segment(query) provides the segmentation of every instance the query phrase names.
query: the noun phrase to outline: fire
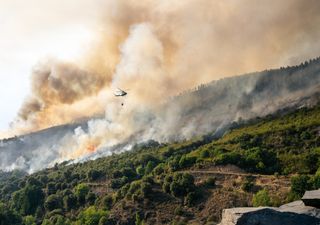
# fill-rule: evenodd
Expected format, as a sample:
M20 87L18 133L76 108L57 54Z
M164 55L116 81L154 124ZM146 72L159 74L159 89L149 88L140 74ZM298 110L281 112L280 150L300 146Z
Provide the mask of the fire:
M86 148L87 151L90 152L95 152L96 148L97 147L93 144L88 144Z

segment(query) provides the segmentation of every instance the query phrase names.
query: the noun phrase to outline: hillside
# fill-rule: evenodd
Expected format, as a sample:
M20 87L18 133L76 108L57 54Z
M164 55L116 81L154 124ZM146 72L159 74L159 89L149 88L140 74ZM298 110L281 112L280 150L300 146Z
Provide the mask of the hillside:
M188 141L181 141L170 144L162 144L152 141L137 145L130 151L82 163L72 164L63 163L27 176L22 172L15 171L0 174L0 199L0 217L4 224L66 224L100 224L214 224L220 220L222 209L239 206L265 205L276 206L301 197L304 190L320 187L320 174L318 170L320 163L320 104L310 108L304 107L287 113L283 111L261 118L233 123L230 130L218 140L212 135L199 136Z
M218 80L185 92L168 100L164 99L165 103L155 111L151 110L142 111L136 107L118 121L114 122L107 118L92 118L78 123L62 125L22 136L0 141L0 169L4 170L13 169L20 169L29 172L34 172L52 166L57 162L60 163L67 160L73 160L80 146L77 146L79 133L90 137L95 136L94 131L100 129L90 125L101 124L107 130L112 133L111 127L125 126L120 135L114 134L116 139L110 147L108 137L99 143L95 152L89 151L83 151L82 158L90 159L109 155L113 152L121 152L125 148L130 149L132 145L150 140L154 140L161 143L167 143L184 140L212 133L219 136L232 125L233 121L243 121L265 116L280 111L294 110L300 107L314 105L320 98L320 57L296 66L258 72ZM126 106L124 106L122 110L126 110Z

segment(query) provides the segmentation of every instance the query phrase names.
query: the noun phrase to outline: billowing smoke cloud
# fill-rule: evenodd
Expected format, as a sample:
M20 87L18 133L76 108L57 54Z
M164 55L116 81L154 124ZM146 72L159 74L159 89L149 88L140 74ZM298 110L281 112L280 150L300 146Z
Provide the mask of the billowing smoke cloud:
M228 0L224 1L194 0L179 1L123 0L106 0L105 11L99 32L100 42L93 43L90 51L76 64L51 60L36 66L32 75L32 90L31 97L27 98L19 113L18 118L13 124L13 131L20 134L74 121L81 118L104 113L105 116L90 121L87 129L77 128L71 138L66 138L59 151L60 160L71 159L133 139L138 134L142 134L144 140L149 138L165 141L197 135L196 123L201 125L201 133L210 131L242 115L238 107L233 108L231 116L220 115L214 123L210 123L202 117L185 117L188 104L202 108L207 106L197 104L198 98L194 96L187 96L178 104L168 103L168 99L186 90L207 82L229 76L262 69L294 64L316 56L320 51L317 41L320 37L320 2L316 0L256 1L245 0L241 1ZM254 88L258 78L251 78L238 89L244 97ZM220 102L229 90L220 90L218 85L211 94L216 96L213 101ZM128 90L128 96L121 98L113 97L113 91L118 87ZM207 107L205 115L210 118L210 114L214 108ZM224 110L227 112L231 109L225 106ZM229 104L233 104L231 96Z
M238 1L229 0L225 1L192 0L182 1L161 1L107 0L104 4L105 10L98 35L101 41L93 44L91 49L77 65L53 60L37 65L32 76L32 93L20 110L18 122L14 124L18 133L45 128L54 125L68 122L103 111L107 104L106 93L110 92L110 88L122 87L128 89L144 101L155 103L162 99L198 85L204 83L227 76L284 65L292 65L309 58L316 57L320 49L317 43L320 37L320 3L316 0L306 2L302 0L270 1L253 2L248 0ZM76 109L81 108L89 108L84 112Z

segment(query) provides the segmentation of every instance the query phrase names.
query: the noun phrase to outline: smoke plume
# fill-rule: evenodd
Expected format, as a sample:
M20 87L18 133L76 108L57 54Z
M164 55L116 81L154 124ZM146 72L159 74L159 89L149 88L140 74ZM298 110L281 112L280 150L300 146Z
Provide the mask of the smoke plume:
M195 123L208 127L201 129L201 133L217 129L222 123L238 118L242 111L235 107L231 116L219 119L219 123L206 123L202 117L190 117L181 119L186 112L187 105L191 102L194 107L205 107L205 105L196 106L195 96L185 97L184 104L168 104L169 98L198 85L229 76L285 65L293 65L301 61L317 56L320 50L318 43L320 36L320 2L316 0L305 1L301 0L236 1L232 0L221 1L199 0L173 1L166 0L162 1L106 0L104 13L97 35L100 41L92 44L92 48L75 64L51 59L38 64L32 73L32 92L19 111L17 120L11 126L15 134L21 134L75 121L81 118L104 114L100 119L93 119L88 122L88 129L77 128L70 138L66 138L62 143L59 151L61 160L74 158L130 140L136 135L143 133L145 139L151 138L163 141L185 138L197 135ZM248 93L254 88L258 78L253 78L243 83L248 86L238 88L242 94ZM128 90L128 96L116 98L112 93L118 88ZM216 95L215 101L220 101L217 96L223 99L225 89L209 94ZM214 108L208 108L205 115L209 116Z

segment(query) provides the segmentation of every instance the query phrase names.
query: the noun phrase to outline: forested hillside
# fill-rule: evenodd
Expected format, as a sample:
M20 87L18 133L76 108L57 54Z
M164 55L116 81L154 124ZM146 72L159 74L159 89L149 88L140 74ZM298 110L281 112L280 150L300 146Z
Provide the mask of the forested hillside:
M68 165L66 162L30 175L17 171L0 173L0 224L23 224L27 225L40 224L46 225L57 224L61 225L78 224L92 225L115 224L213 224L219 220L223 208L240 206L263 205L277 206L283 203L300 198L305 190L320 187L320 104L310 108L302 108L290 113L281 112L262 118L256 118L246 122L234 123L229 131L218 140L208 135L185 141L169 144L163 144L153 141L135 146L133 150L88 162Z

